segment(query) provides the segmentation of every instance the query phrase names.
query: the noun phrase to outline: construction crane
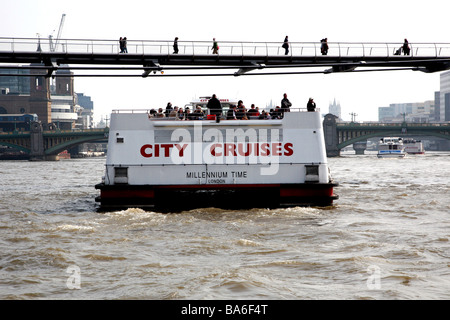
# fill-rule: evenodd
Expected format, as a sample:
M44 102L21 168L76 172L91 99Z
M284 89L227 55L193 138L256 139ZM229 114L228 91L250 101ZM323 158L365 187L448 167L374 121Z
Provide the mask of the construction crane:
M63 14L62 15L62 16L59 27L58 33L54 44L53 41L53 35L49 35L50 52L54 52L56 49L61 36L64 23L65 17L67 15Z

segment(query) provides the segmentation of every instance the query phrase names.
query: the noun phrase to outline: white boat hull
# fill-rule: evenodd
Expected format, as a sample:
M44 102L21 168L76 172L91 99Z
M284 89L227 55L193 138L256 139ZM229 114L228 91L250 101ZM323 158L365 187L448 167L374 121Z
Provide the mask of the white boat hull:
M330 205L337 197L332 190L337 184L332 181L329 173L320 114L316 112L290 112L281 120L224 120L220 122L205 120L182 121L149 119L146 113L119 112L111 114L111 127L109 135L107 160L104 181L95 187L101 191L97 200L103 209L126 207L148 207L162 210L181 209L212 206L229 208L244 207L276 207L306 205Z
M400 152L379 152L377 155L378 158L401 158L405 157L406 153L402 151L398 151Z

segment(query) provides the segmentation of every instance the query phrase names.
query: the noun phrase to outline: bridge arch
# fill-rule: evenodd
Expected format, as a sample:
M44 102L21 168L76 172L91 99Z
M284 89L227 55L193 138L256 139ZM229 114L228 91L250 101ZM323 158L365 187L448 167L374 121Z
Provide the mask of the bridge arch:
M386 136L391 136L393 135L398 136L400 135L396 132L386 132L382 134L380 133L376 133L364 134L355 138L350 139L338 144L337 148L340 150L344 148L357 142L364 141L368 139L377 137Z
M28 154L30 153L31 149L17 144L11 143L4 141L0 141L0 145L10 147L20 151L22 151Z
M105 140L105 136L102 134L102 135L86 137L80 137L76 139L70 140L68 140L62 143L60 143L45 150L45 155L56 155L65 150L81 144L93 141L104 140Z
M328 157L339 156L341 150L347 146L351 145L358 142L377 137L394 136L404 137L409 136L431 136L443 139L450 140L450 123L374 123L352 123L337 122L336 117L331 114L327 114L324 119L323 124L325 140L325 144Z
M413 130L409 130L405 133L400 133L397 131L388 131L378 132L367 134L363 134L357 137L350 139L344 141L338 144L337 147L340 151L344 148L357 142L364 141L371 138L389 136L403 137L414 136L433 136L439 138L450 140L450 134L440 133L442 132L430 131Z
M96 141L107 142L109 133L109 128L102 129L89 129L78 131L43 131L37 130L37 132L0 133L0 145L4 145L29 154L33 154L38 150L39 157L44 158L47 156L53 156L67 149L84 143Z

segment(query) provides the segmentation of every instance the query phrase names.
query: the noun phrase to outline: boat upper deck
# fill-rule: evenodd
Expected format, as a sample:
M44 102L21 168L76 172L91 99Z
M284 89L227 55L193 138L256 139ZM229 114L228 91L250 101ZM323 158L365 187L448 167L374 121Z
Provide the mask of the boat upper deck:
M116 109L112 110L112 115L141 114L146 114L149 120L153 122L184 121L207 121L215 121L216 117L210 114L210 110L203 106L198 105L199 109L195 110L195 105L188 105L188 107L182 108L175 107L169 110L163 108L155 109ZM227 114L229 110L229 104L222 108L222 114L220 118L220 122L225 121L231 125L245 125L245 123L236 122L232 124L231 120L240 120L244 121L255 120L262 121L283 119L286 113L300 113L311 112L304 108L291 108L287 111L278 108L267 110L254 109L256 111L250 111L251 109L245 108L245 111L236 110L234 114ZM320 113L320 109L316 108L314 112ZM181 109L184 112L177 112Z

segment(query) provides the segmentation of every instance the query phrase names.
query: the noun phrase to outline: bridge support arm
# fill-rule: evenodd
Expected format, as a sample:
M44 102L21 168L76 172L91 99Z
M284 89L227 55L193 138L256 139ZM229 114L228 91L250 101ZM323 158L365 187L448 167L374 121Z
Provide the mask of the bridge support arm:
M50 60L45 62L45 65L48 66L47 70L47 74L44 76L47 78L52 76L53 72L57 70L59 66L57 62L53 59Z
M267 66L264 64L257 64L257 63L252 61L252 62L249 64L253 66L251 67L244 67L240 68L237 72L234 73L234 76L239 76L247 72L258 69L263 69Z
M142 75L143 78L148 77L148 76L152 70L155 74L157 72L155 71L160 71L164 68L162 68L157 60L153 60L146 64L144 66L144 71Z
M423 67L419 67L415 70L421 71L425 73L431 73L443 71L448 70L450 69L450 63L445 63L441 62L443 63L438 63L430 64L426 66Z

